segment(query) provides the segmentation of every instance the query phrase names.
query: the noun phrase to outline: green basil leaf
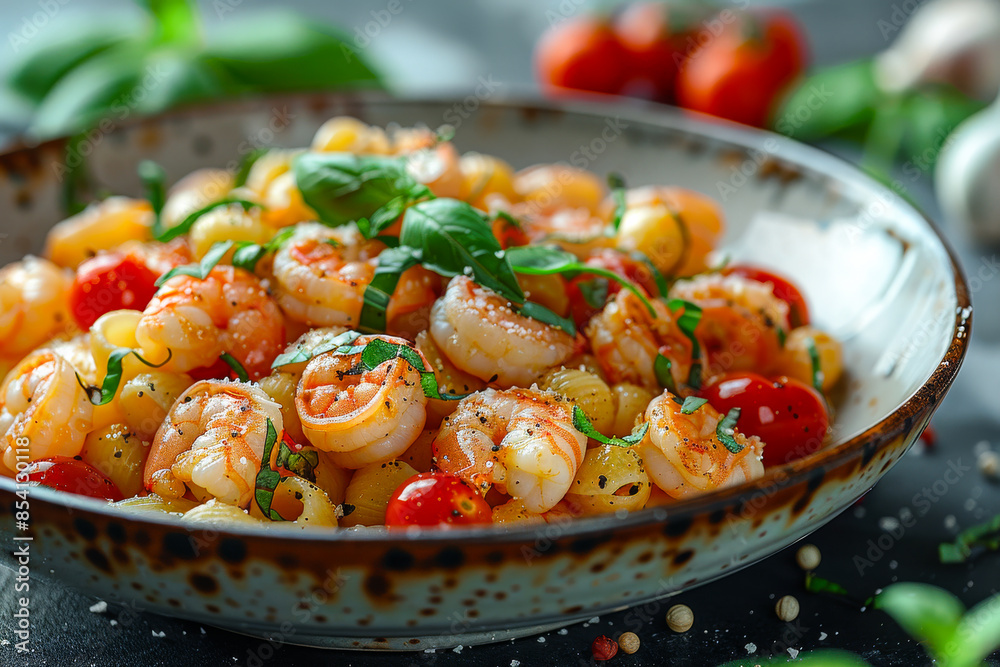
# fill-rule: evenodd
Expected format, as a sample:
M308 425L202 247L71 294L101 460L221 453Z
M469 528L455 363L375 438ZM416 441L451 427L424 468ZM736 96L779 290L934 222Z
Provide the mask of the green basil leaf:
M800 653L793 663L798 667L870 667L869 663L857 656L848 652L839 650L820 650ZM763 658L755 657L750 663L745 659L740 659L720 665L719 667L746 667L751 664L755 667L785 667L788 663L788 657L777 656L770 658Z
M576 336L577 330L573 319L560 316L555 312L540 304L531 301L527 301L517 309L519 313L526 316L546 324L557 327L571 336Z
M152 207L154 215L152 233L155 239L163 234L161 214L166 198L166 174L162 166L151 160L144 160L139 163L137 170L139 177L143 184L146 191L146 197Z
M948 664L957 665L979 665L1000 645L1000 596L995 594L974 607L965 614L953 632L953 637L961 638L961 642L955 642L955 651L948 651L947 644L943 658L949 658Z
M627 208L626 199L626 188L624 180L619 174L613 172L608 174L607 180L612 192L611 193L615 206L612 221L613 228L617 230L625 213Z
M652 316L656 318L656 311L644 293L628 280L609 270L580 263L574 255L558 247L533 245L514 247L506 250L506 257L516 272L528 274L574 274L583 273L596 275L615 281L638 297Z
M224 11L219 12L220 20L200 58L210 67L223 71L246 92L275 91L312 91L351 87L381 87L380 78L367 63L360 49L355 48L352 37L332 27L293 11L279 10L244 12L234 4L228 7L219 2Z
M190 264L172 268L158 279L155 283L155 287L160 287L173 277L183 275L194 277L200 280L205 280L212 270L235 245L233 241L226 241L213 244L213 245L198 264Z
M155 85L144 85L144 93L134 107L140 114L156 114L178 105L191 103L218 98L225 94L234 92L220 75L185 51L167 50L159 50L149 54L144 63L144 72L155 73Z
M115 21L88 19L76 15L71 30L62 30L57 39L39 40L29 40L12 31L7 37L11 47L17 55L11 59L11 67L6 78L7 83L12 89L36 103L41 102L64 76L90 59L113 47L120 46L141 29L139 25L123 16L117 16ZM56 26L52 25L45 28L56 30Z
M807 347L811 363L812 386L822 395L823 391L823 374L822 374L820 357L814 340L811 338L807 340Z
M744 447L735 441L734 435L734 431L741 412L741 408L731 408L727 413L724 418L719 421L716 430L716 435L719 441L732 453L739 453Z
M157 365L148 361L131 348L116 348L109 356L104 379L100 388L85 385L80 375L76 373L77 382L84 390L93 405L102 406L111 402L117 393L122 379L124 358L131 354L135 356L141 363L153 368L160 368L172 359L172 350L168 349L167 359Z
M652 262L647 255L639 251L632 251L630 256L633 260L641 263L649 270L659 293L657 296L664 297L668 294L669 289L669 285L662 273ZM681 228L686 230L686 226L681 222ZM678 264L682 264L682 259Z
M952 543L943 543L939 545L940 562L947 564L965 563L971 557L975 549L994 551L1000 550L1000 515L996 515L987 522L968 528L958 535Z
M941 588L927 584L904 582L890 585L875 597L874 605L887 613L912 636L919 641L926 642L934 655L943 657L949 652L947 646L954 640L966 607L954 596ZM968 641L971 637L964 637L962 641Z
M320 221L328 225L337 226L353 221L369 220L367 229L361 230L368 236L375 236L380 230L371 224L370 219L379 209L400 198L406 198L419 185L407 172L403 158L372 155L357 155L349 153L321 153L307 152L297 156L293 162L293 174L304 201L318 214Z
M236 248L232 260L232 265L252 273L256 270L256 266L266 255L275 251L295 234L295 227L289 227L280 231L265 246L245 241L236 242ZM340 245L333 239L326 239L333 244Z
M359 319L359 326L363 331L376 332L384 332L386 328L386 312L392 295L403 272L419 263L418 255L409 247L402 246L395 248L388 248L378 255L375 273L372 280L366 288L363 297L363 303Z
M785 347L787 339L787 334L784 328L780 326L776 326L776 332L778 339L779 345L782 349Z
M687 415L692 414L709 401L707 399L693 396L689 396L684 399L681 408L681 413Z
M361 362L364 369L373 370L383 363L399 357L405 361L419 373L422 390L427 398L442 400L460 400L469 395L442 394L433 371L429 370L424 363L422 357L415 349L403 344L396 344L376 337L358 350L357 346L338 349L336 353L347 354L354 354L361 351Z
M701 320L703 311L701 307L691 302L680 299L672 299L666 304L672 312L683 311L677 321L678 329L692 342L692 364L687 384L696 389L701 386L701 352L700 345L695 335L695 331Z
M586 436L606 445L610 445L622 447L630 447L642 441L649 429L649 423L645 422L629 435L620 438L604 436L594 427L584 411L578 405L574 405L572 412L572 424L575 429Z
M249 382L249 374L241 363L233 356L229 352L225 352L220 355L220 360L227 364L236 374L238 378L241 382Z
M847 131L864 132L872 120L875 109L881 105L885 97L875 82L872 59L866 59L821 69L803 80L785 101L774 118L773 125L778 132L802 141L811 141Z
M654 373L661 387L668 389L673 394L677 394L677 388L671 371L672 363L669 358L658 352L653 365Z
M209 204L193 212L183 219L178 225L162 231L159 235L155 237L157 241L166 242L174 239L190 232L193 225L200 217L215 209L231 205L240 205L245 211L255 207L260 208L264 208L261 204L243 199L233 198L225 198Z
M248 177L253 166L258 160L269 152L269 148L258 147L250 150L242 159L234 177L233 188L243 187L246 183Z
M144 0L144 3L155 18L159 41L178 44L186 44L194 42L200 35L201 26L195 3L185 0Z
M347 331L336 335L310 349L298 347L294 351L281 354L276 357L272 364L272 370L284 366L307 362L316 356L339 349L354 342L361 334L355 331Z
M957 90L945 85L924 86L907 96L903 103L903 112L905 127L902 139L902 151L906 159L902 166L902 171L908 178L915 179L922 173L932 174L937 159L953 130L963 121L984 107L983 103L969 98Z
M446 277L467 275L477 283L516 303L523 303L525 298L509 261L493 234L489 223L481 213L467 203L451 199L433 199L415 204L406 210L400 237L401 244L411 247L418 252L424 267Z
M577 282L576 285L584 299L585 303L592 308L598 309L602 309L606 304L609 291L609 282L607 278L598 277L593 279L584 281Z
M271 509L274 493L281 480L280 473L270 468L270 463L273 449L278 440L278 436L271 420L267 417L266 424L267 429L264 448L261 460L261 467L255 481L255 500L258 506L266 517L273 521L286 521L277 511Z
M315 469L318 465L319 461L318 452L314 449L304 449L299 452L294 452L284 441L280 443L279 450L276 461L276 466L289 471L298 476L315 483Z

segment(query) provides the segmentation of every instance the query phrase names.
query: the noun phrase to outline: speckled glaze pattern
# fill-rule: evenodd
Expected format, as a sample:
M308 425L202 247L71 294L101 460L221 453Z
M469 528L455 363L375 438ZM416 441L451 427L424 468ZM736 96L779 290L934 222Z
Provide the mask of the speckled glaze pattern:
M243 526L218 530L183 525L169 518L117 512L96 501L41 488L31 489L32 569L98 597L164 615L179 616L274 640L328 647L414 650L489 642L540 631L670 595L717 578L764 558L818 528L861 496L906 452L931 418L958 371L966 350L972 314L967 286L948 248L926 220L899 198L836 159L786 139L650 107L479 102L475 111L456 101L394 100L375 95L286 97L178 112L92 137L88 163L99 188L138 194L135 164L145 156L163 163L172 179L201 166L234 166L229 160L255 144L305 146L320 123L333 115L350 114L376 124L453 123L458 147L497 154L518 167L559 159L595 170L622 172L630 184L671 183L700 190L722 200L730 224L726 243L733 255L776 266L803 284L818 322L844 340L849 377L838 400L834 444L809 457L770 471L761 481L633 514L603 516L508 531L477 529L388 535L382 530L332 532ZM59 219L64 143L57 141L0 155L0 202L7 238L0 248L3 263L40 249L46 229ZM0 478L0 541L12 545L15 495L12 479Z

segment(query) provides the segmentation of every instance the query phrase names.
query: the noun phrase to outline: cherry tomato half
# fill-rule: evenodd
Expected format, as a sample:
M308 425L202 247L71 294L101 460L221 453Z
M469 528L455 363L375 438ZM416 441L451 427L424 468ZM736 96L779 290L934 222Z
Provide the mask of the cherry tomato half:
M155 283L159 275L134 256L116 252L100 254L84 262L79 266L70 294L70 308L76 322L84 330L89 329L100 316L108 312L123 309L143 310L152 298L157 289Z
M773 287L773 292L776 297L788 303L790 309L789 316L791 327L795 328L809 324L810 318L807 302L798 288L790 281L768 270L746 265L734 265L725 269L723 273L727 275L737 275L761 283L771 283Z
M538 79L542 85L551 89L573 89L615 94L620 91L626 79L628 67L626 50L619 42L610 26L603 20L590 16L566 20L548 29L538 43L535 54L535 66Z
M753 126L764 127L778 103L778 97L803 71L806 60L805 40L794 18L785 11L772 10L765 12L752 12L724 24L723 30L686 59L677 76L677 96L679 104L686 108Z
M813 388L797 380L782 376L771 380L755 373L740 372L727 374L701 390L700 395L723 415L734 407L742 410L736 427L744 434L759 437L765 443L763 461L765 466L780 465L808 455L821 448L829 426L829 420L823 399Z
M70 493L113 501L123 500L123 495L115 484L97 469L84 461L68 457L54 457L31 462L23 471L29 481Z
M415 475L403 482L393 494L387 506L385 525L390 526L408 526L413 525L428 526L486 524L492 523L492 509L480 494L455 475L437 472L428 472Z

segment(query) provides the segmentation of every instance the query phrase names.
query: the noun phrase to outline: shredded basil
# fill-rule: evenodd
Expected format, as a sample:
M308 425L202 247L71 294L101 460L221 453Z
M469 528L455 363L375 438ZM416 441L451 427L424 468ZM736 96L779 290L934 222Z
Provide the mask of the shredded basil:
M523 315L549 325L554 326L562 330L571 336L575 336L577 332L576 326L572 318L563 317L539 303L530 301L527 301L517 309L519 313Z
M695 335L695 331L701 320L703 312L701 307L691 302L680 299L672 299L666 303L671 312L683 311L677 319L677 324L682 333L689 339L692 345L692 363L687 384L693 388L700 388L702 364L700 359L701 355L700 345Z
M384 332L387 324L386 317L388 305L403 272L420 263L418 254L412 248L402 246L395 248L389 248L378 254L376 269L371 281L366 287L363 297L363 302L359 318L359 328L364 331L373 332Z
M681 413L687 415L692 414L708 402L707 399L693 396L685 397L681 405Z
M823 393L823 376L821 368L821 360L814 339L810 338L807 341L807 347L811 363L812 385L818 392Z
M232 265L252 273L254 272L258 263L267 255L276 251L294 235L295 231L294 227L288 227L276 234L268 243L261 245L246 241L235 242L235 250L232 260ZM332 242L331 245L340 246L336 239L326 239L326 242Z
M166 175L162 166L151 160L144 160L139 163L137 171L146 191L146 197L150 203L154 214L154 220L152 230L153 238L157 238L163 233L162 224L162 211L166 198L166 190L165 185Z
M677 389L671 370L673 364L668 357L658 353L654 361L653 367L656 378L660 385L676 395Z
M270 467L273 449L278 440L277 433L271 420L267 417L266 424L266 436L264 448L261 460L261 466L255 481L255 500L258 506L266 517L273 521L286 521L276 510L271 508L275 491L281 480L281 474Z
M154 238L158 241L163 242L167 242L183 235L189 233L195 222L202 216L215 209L232 205L236 205L241 206L244 210L248 210L252 208L259 208L264 209L265 207L259 203L237 198L223 198L223 199L213 202L191 213L182 220L178 225L154 234Z
M123 359L131 354L142 363L153 368L159 368L169 362L172 357L172 350L168 349L167 359L158 364L151 363L144 358L134 349L120 347L113 350L109 356L105 375L101 387L89 386L85 385L80 375L76 373L77 382L85 391L89 400L93 405L102 406L111 402L117 393L120 386L123 374Z
M734 435L736 425L741 413L741 408L731 408L727 413L724 418L719 421L716 430L716 435L719 441L732 453L739 453L744 447L735 441Z
M398 358L403 359L420 374L421 386L426 397L441 400L460 400L468 395L462 395L442 394L433 371L427 369L419 352L407 345L392 343L380 338L374 338L361 348L361 362L364 370L373 370L383 363Z
M261 158L269 152L269 149L260 147L253 149L244 156L234 177L233 187L235 188L244 186L254 164Z
M649 428L649 423L645 422L629 435L619 438L605 436L596 430L584 411L578 405L574 405L572 412L572 424L575 429L586 436L604 444L628 448L642 441Z
M310 350L299 346L295 351L281 354L276 357L272 364L272 369L276 369L284 366L307 362L316 356L341 348L346 345L351 345L361 334L355 331L346 331L318 344Z
M173 277L183 275L194 277L200 280L205 280L214 268L235 245L234 241L225 241L212 246L199 263L195 264L190 264L172 268L157 279L155 286L160 287Z
M247 371L241 363L234 356L227 352L225 352L220 355L220 359L230 367L234 371L241 382L249 382L249 375Z
M599 309L603 308L606 303L608 297L610 285L608 278L597 277L590 280L580 281L576 285L588 306L592 308Z
M608 174L607 180L608 184L611 189L611 195L615 203L615 207L612 220L612 226L617 230L620 226L623 217L627 209L625 183L621 175L613 172Z

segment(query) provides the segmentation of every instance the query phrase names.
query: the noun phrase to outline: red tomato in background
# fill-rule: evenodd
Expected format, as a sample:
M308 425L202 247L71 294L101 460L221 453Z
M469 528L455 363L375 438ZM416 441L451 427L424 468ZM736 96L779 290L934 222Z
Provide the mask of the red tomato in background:
M729 373L699 392L715 409L724 414L733 408L741 408L741 414L736 426L743 434L760 437L765 443L763 461L765 466L779 465L801 458L818 450L822 445L829 426L829 420L823 398L811 387L797 380L782 376L771 380L752 372Z
M618 40L609 24L596 17L586 16L567 20L549 28L543 35L537 45L534 57L536 72L541 85L555 89L573 89L615 94L621 91L628 74L627 52Z
M408 526L412 525L427 526L484 524L492 523L492 509L481 495L457 476L439 472L428 472L415 475L401 484L392 495L387 507L385 525L390 526Z
M764 127L777 104L779 96L803 71L807 57L803 34L794 18L787 12L772 10L765 12L754 12L741 15L733 13L720 12L716 20L724 23L721 33L708 39L701 48L688 55L677 76L677 98L680 106L757 127Z
M568 281L567 289L570 305L570 313L578 327L582 328L592 316L601 310L604 304L599 298L602 294L606 297L615 295L622 288L621 284L612 280L592 274L583 273ZM587 259L586 265L611 271L642 288L648 295L659 296L659 292L652 272L646 264L616 250L605 249ZM587 298L585 291L592 297Z
M31 462L23 471L29 481L70 493L113 501L123 500L123 496L115 484L97 469L84 461L68 457L54 457Z
M770 271L747 265L734 265L727 268L722 272L727 275L738 275L757 282L773 284L773 294L790 306L789 314L790 323L793 328L809 324L810 320L808 307L805 299L799 289L790 281Z
M159 275L134 256L116 252L102 253L84 262L79 266L70 294L70 309L78 325L87 331L101 315L116 310L124 309L143 310L152 298L157 289L155 283Z
M655 2L642 2L628 5L615 20L614 27L615 34L627 53L629 73L629 81L626 87L626 94L667 102L674 98L674 87L679 58L683 57L682 47L679 38L672 34L670 9L666 4Z

